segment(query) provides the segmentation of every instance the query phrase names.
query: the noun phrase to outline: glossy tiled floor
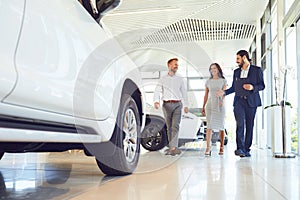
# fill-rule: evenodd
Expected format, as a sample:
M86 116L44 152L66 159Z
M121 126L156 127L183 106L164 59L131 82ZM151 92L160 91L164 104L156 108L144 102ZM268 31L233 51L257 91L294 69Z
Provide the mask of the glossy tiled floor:
M197 148L183 148L183 154L177 157L165 156L162 151L154 152L142 151L138 168L134 174L122 177L106 177L99 171L93 158L84 156L82 152L49 153L5 154L0 163L0 199L17 200L42 200L51 199L60 200L64 199L89 200L97 199L110 200L151 200L155 199L162 200L188 200L209 199L218 200L227 199L244 200L269 199L273 200L288 199L300 199L300 162L298 158L286 159L274 158L269 150L254 149L251 158L241 158L233 155L234 144L227 144L224 157L217 155L218 149L214 147L211 157L204 157L204 142L189 145Z

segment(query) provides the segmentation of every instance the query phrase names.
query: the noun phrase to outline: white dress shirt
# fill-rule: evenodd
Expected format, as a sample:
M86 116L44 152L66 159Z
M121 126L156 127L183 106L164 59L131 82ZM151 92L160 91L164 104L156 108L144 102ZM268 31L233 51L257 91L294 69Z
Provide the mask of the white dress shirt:
M244 70L241 68L241 73L240 78L247 78L248 77L248 73L250 68L250 63L247 68Z
M154 94L154 102L160 102L160 98L164 101L173 100L181 100L183 101L183 105L184 107L188 107L188 103L187 90L184 83L183 78L175 74L175 75L172 76L168 75L162 77L156 87Z

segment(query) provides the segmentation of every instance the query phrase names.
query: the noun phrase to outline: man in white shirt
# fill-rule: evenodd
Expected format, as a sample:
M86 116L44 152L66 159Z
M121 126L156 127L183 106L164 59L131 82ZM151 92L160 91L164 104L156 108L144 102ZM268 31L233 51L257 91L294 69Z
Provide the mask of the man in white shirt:
M180 154L182 152L178 148L178 138L179 128L181 117L182 107L184 107L184 112L188 114L188 104L187 91L182 77L176 75L178 68L178 58L172 58L167 62L168 68L168 73L166 76L162 77L157 86L155 90L154 97L154 106L157 110L160 106L160 99L164 100L163 101L162 109L164 114L167 129L169 144L169 148L165 155L172 155L172 156Z

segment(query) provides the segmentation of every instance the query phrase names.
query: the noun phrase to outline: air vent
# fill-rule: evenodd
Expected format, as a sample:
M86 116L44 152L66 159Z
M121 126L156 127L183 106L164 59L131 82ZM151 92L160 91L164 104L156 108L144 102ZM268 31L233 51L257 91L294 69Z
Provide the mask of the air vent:
M226 22L220 22L207 20L195 19L184 19L165 27L146 36L136 42L136 44L142 45L145 44L168 43L177 42L210 41L235 40L242 39L252 39L255 35L256 29L254 25L250 24L246 24Z

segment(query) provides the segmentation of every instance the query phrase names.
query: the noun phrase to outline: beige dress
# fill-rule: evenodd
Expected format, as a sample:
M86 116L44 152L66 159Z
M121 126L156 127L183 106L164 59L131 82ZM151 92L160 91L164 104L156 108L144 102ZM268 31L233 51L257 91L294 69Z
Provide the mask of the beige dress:
M208 95L208 99L205 107L207 126L208 129L219 130L224 130L225 106L223 102L221 108L219 105L219 101L224 101L225 100L220 97L216 97L215 94L218 90L222 89L223 87L227 85L227 83L226 79L220 78L218 79L208 79L206 82L206 87L207 87L209 91Z

